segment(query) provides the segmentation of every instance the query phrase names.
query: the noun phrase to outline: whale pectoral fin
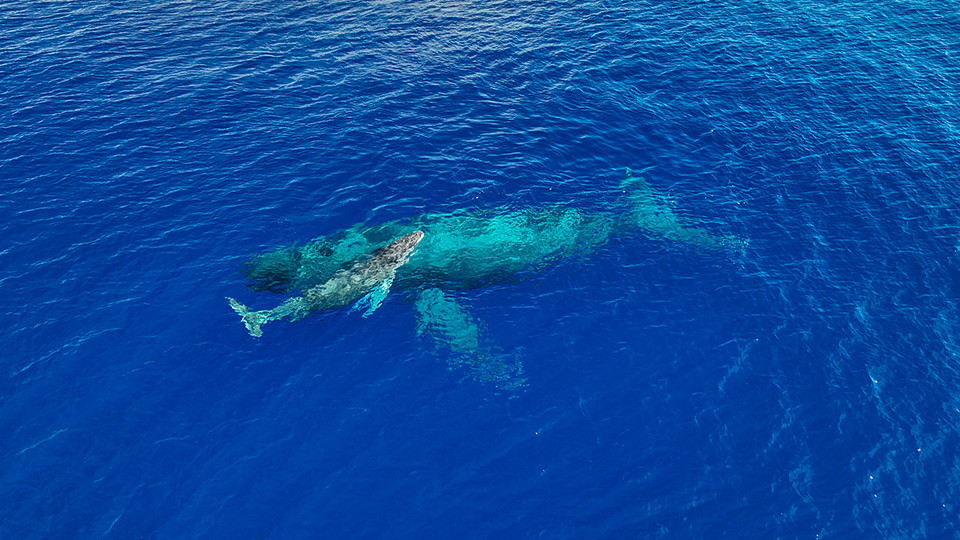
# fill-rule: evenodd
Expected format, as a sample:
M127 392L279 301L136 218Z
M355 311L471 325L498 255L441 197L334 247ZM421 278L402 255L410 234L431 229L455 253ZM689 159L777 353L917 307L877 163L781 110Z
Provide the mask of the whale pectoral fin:
M481 327L464 307L450 296L435 288L421 290L415 302L419 321L418 334L430 334L440 348L447 346L452 354L447 361L451 369L458 368L467 370L473 378L481 382L495 384L500 390L513 391L522 387L525 379L521 377L522 367L518 357L512 357L496 351L498 348L481 345Z
M416 300L415 305L419 315L418 334L426 332L434 336L438 341L450 347L453 352L461 354L473 354L479 350L479 327L465 309L452 298L436 288L429 288L420 292Z
M365 318L372 314L377 309L381 306L388 294L393 281L393 276L376 286L367 294L361 298L354 304L353 309L357 311L363 310L361 316Z

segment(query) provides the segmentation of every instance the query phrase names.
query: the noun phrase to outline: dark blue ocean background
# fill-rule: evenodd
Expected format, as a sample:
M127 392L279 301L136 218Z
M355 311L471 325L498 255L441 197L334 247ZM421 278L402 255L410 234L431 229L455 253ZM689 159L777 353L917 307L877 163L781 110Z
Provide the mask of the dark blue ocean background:
M960 8L933 0L684 2L608 1L272 1L0 1L0 539L313 539L960 538ZM486 346L522 361L525 385L513 392L479 381L419 330L412 291L397 291L369 318L347 309L269 326L259 340L249 336L225 296L265 309L287 297L248 289L240 268L250 257L352 227L445 212L504 212L562 204L586 213L615 212L625 169L637 170L684 220L745 241L743 250L704 250L639 231L504 281L450 293L480 324Z

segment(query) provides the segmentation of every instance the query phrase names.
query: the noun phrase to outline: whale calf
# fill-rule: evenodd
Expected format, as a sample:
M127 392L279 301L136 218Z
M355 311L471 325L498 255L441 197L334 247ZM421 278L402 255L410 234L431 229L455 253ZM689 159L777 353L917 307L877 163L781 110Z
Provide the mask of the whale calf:
M364 257L355 261L347 268L339 270L323 283L311 288L302 296L291 298L279 306L269 310L251 311L244 305L232 298L227 298L231 306L241 317L251 335L259 338L262 334L261 326L268 322L289 317L293 321L302 318L311 312L347 305L368 296L378 285L382 293L377 295L379 299L370 301L370 311L377 308L390 287L398 269L408 261L415 248L424 237L423 231L415 231L399 238Z

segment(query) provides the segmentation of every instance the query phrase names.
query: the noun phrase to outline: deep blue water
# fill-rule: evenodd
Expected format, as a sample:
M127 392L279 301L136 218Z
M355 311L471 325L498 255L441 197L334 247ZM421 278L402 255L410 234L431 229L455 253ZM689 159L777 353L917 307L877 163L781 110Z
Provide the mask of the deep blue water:
M960 9L940 2L423 2L0 2L0 427L0 538L510 538L960 538ZM679 215L748 242L741 252L699 250L641 233L621 235L594 251L490 286L457 292L456 300L480 322L486 344L522 361L526 385L505 393L448 364L447 352L420 334L410 291L393 294L369 318L345 309L291 323L273 323L260 339L249 337L224 296L267 307L284 297L248 291L238 268L252 256L354 226L439 212L515 210L560 203L591 213L606 210L627 167L641 172Z

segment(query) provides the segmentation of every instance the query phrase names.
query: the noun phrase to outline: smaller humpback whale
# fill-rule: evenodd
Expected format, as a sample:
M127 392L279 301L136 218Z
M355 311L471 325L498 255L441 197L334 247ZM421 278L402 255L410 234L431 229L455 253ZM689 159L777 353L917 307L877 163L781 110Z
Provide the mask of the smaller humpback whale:
M425 233L419 230L403 236L371 253L366 257L355 261L347 268L339 271L323 283L311 288L302 296L295 297L270 310L252 311L233 298L227 298L231 306L241 317L251 335L258 338L262 335L261 326L269 322L289 317L291 321L299 320L311 312L344 306L358 300L368 307L364 317L378 307L389 290L397 270L407 262Z

